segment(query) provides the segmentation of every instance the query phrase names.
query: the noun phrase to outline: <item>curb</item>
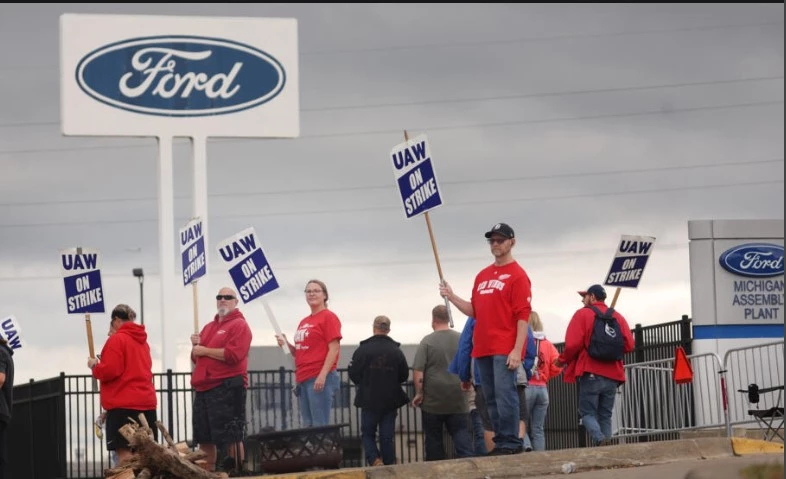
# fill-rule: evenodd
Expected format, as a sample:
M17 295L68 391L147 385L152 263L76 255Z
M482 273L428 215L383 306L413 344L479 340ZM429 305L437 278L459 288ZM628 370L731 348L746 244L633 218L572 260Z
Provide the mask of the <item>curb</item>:
M731 440L732 448L735 455L740 456L747 455L776 453L783 454L784 452L784 444L775 442L745 438L733 437Z
M767 452L784 454L783 444L739 438L716 437L615 445L600 447L567 449L551 451L524 453L510 456L480 457L430 462L423 462L388 466L345 469L330 471L317 471L261 476L257 478L276 479L439 479L448 477L452 479L476 479L480 477L527 477L562 473L562 465L571 462L575 464L575 473L593 470L635 467L689 460L728 457L744 454L759 454Z

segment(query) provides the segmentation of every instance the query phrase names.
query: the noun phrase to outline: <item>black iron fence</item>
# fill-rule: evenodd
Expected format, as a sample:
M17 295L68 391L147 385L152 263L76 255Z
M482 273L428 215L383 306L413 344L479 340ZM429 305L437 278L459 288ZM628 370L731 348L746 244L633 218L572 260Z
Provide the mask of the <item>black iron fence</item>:
M9 450L11 477L37 479L102 478L104 469L110 467L110 457L94 423L100 410L98 386L91 376L69 376L62 374L56 378L15 386L14 416L9 431ZM249 388L247 398L248 436L275 430L298 429L300 425L298 400L292 392L295 372L282 368L268 371L249 371ZM190 386L190 374L169 371L153 375L158 398L158 417L176 442L191 441L191 409L193 402L193 392ZM565 383L558 378L549 383L550 406L546 424L547 449L561 449L586 446L587 437L578 421L576 385ZM633 331L636 342L635 350L625 357L626 364L673 357L676 346L683 346L690 355L691 334L690 319L684 315L680 321L644 327L637 324ZM363 465L360 427L360 412L352 405L356 388L349 380L347 370L339 370L341 384L334 401L332 424L342 424L343 466L348 467ZM397 459L399 463L417 462L423 459L423 438L420 411L409 406L400 408L396 426ZM253 444L248 444L250 465L253 470ZM414 387L410 381L407 386L410 397L414 397ZM561 352L564 344L554 344Z

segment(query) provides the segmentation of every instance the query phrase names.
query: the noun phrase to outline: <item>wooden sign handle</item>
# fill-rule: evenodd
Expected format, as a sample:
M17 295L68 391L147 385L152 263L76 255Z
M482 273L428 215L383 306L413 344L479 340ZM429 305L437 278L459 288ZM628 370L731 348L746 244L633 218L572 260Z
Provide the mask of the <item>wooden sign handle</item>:
M193 294L193 316L194 334L199 334L198 306L198 290L197 285L198 281L194 281L192 284L193 288L192 290Z
M88 342L89 354L89 358L95 358L95 354L93 338L91 321L89 312L85 314L86 326L86 330Z
M611 303L609 307L614 308L615 306L621 290L621 288L617 287Z

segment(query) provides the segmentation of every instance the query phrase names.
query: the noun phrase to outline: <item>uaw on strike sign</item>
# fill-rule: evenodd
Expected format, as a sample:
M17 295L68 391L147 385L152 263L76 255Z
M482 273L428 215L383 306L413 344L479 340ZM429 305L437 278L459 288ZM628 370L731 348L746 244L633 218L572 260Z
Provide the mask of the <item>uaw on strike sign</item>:
M98 250L87 248L71 248L60 251L62 272L64 280L65 291L68 314L104 313L104 299L100 270L100 254Z
M278 283L264 254L258 241L253 228L249 228L219 243L217 247L220 259L228 266L230 275L241 299L246 303L258 298L278 288Z
M204 238L201 219L197 218L190 221L185 227L180 230L180 248L182 263L183 284L185 286L200 278L205 275L206 271L205 249Z
M426 135L421 135L397 145L391 150L391 157L395 176L407 219L415 216L441 205L442 201L439 191L430 151Z
M615 256L604 284L608 286L619 287L637 288L639 282L643 273L644 268L654 247L655 238L647 236L624 236L623 234L617 248Z

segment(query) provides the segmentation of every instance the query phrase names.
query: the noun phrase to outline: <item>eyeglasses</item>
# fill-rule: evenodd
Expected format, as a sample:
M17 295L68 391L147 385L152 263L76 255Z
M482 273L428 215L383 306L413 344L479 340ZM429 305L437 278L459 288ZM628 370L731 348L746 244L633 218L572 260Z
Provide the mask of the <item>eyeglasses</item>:
M490 238L486 241L490 244L502 244L509 239L507 238Z
M232 295L220 295L220 294L216 296L216 300L226 300L228 301L233 300L236 298Z
M305 294L317 294L322 292L322 290L320 289L307 289L303 292L305 292Z

